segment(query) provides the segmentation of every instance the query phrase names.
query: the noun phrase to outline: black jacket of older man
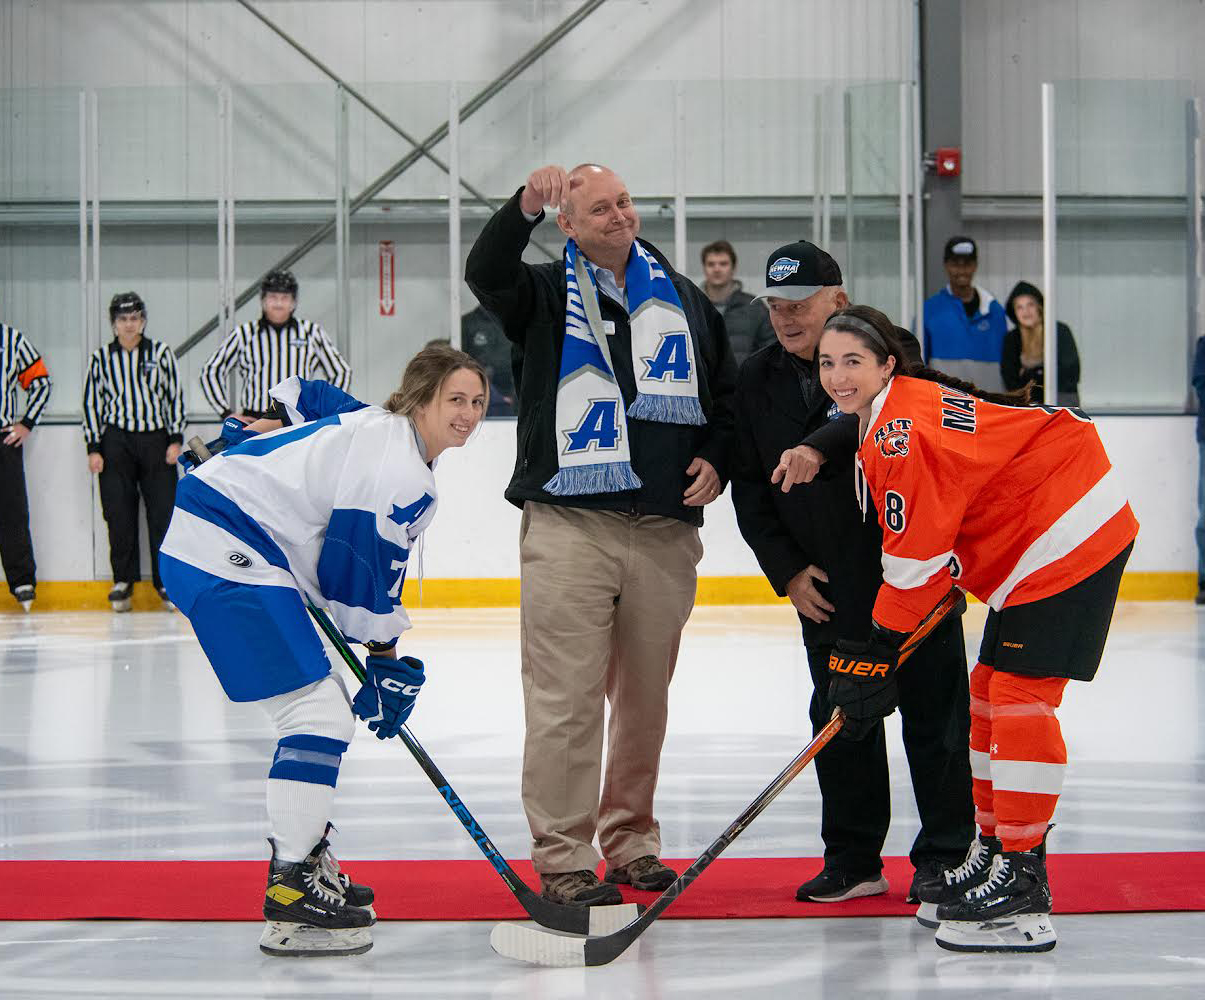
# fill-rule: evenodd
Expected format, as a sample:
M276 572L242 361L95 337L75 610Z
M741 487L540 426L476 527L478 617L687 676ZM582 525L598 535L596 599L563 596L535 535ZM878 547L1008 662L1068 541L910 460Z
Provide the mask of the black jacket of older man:
M627 418L631 464L643 484L640 490L588 495L554 496L543 487L558 471L555 413L565 326L566 284L564 260L532 265L521 260L532 232L544 215L529 223L519 207L521 188L486 224L467 258L466 281L483 306L497 317L511 343L518 411L516 468L504 496L519 508L525 501L636 514L668 516L695 525L702 525L702 507L684 507L682 498L692 479L685 470L697 455L711 463L724 483L728 478L728 457L731 451L733 419L732 406L736 369L722 317L693 282L676 272L656 248L641 239L641 245L657 259L676 290L685 313L697 363L698 397L707 423L699 427ZM626 409L636 396L628 312L601 293L598 297L602 319L616 325L609 343L617 381Z
M842 416L820 385L814 362L800 362L776 342L750 356L740 369L736 399L736 440L731 483L739 527L775 591L784 597L791 578L812 564L824 570L830 583L816 585L836 609L824 624L800 616L814 689L809 711L814 733L829 721L833 709L827 698L829 654L838 638L865 639L869 635L873 605L882 581L880 526L872 504L863 515L856 493L854 455L857 444L857 417ZM916 867L958 863L974 833L968 753L969 691L961 620L953 618L934 631L898 675L904 740L922 826L909 856ZM815 760L822 796L822 835L826 864L858 880L877 876L882 867L881 852L890 822L890 795L884 727L880 724L861 741L834 740ZM806 442L827 457L816 480L784 492L769 479L784 450ZM909 332L896 328L907 353L919 360L919 346Z

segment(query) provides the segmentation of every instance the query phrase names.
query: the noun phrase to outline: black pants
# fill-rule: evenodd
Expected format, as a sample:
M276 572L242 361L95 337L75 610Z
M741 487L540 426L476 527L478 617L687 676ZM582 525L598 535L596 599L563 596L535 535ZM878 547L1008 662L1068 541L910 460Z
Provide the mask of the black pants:
M110 427L105 430L101 440L101 453L104 463L99 482L102 508L108 529L111 565L114 582L136 582L141 579L138 528L139 492L145 502L153 581L155 588L162 586L158 564L159 549L170 521L178 476L176 466L167 464L165 458L168 442L167 431L132 432Z
M941 624L899 670L898 679L903 736L921 827L908 855L914 866L930 860L946 864L962 862L975 831L969 758L969 684L961 617L952 617ZM816 758L815 764L822 797L822 836L825 846L825 864L856 876L876 876L882 869L881 851L890 823L891 799L884 727L880 722L862 741L835 738ZM830 645L808 645L807 650L814 688L809 712L815 734L831 719L832 706L827 697Z
M23 448L4 445L0 440L0 559L10 592L15 592L18 587L35 584L35 564L29 527L29 511L23 462Z

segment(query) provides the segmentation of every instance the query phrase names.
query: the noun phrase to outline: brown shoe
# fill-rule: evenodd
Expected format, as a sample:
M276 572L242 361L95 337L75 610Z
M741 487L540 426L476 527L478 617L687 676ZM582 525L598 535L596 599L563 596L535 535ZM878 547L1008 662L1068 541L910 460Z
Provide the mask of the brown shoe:
M635 889L643 890L662 891L666 889L677 880L678 874L653 855L647 855L636 859L623 867L608 870L605 877L607 883L629 884Z
M564 873L541 873L542 897L558 904L578 906L613 905L623 903L621 893L614 886L602 883L592 871L582 870Z

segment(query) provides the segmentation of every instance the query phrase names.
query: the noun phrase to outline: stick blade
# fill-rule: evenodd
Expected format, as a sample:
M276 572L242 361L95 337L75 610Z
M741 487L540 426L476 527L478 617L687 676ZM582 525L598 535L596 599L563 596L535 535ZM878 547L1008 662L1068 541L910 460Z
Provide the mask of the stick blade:
M511 923L501 923L495 926L490 936L490 946L500 956L538 966L564 968L575 967L586 967L585 938L562 936Z
M625 904L594 906L589 907L589 936L604 936L609 935L627 926L640 916L644 908L637 903L623 903Z

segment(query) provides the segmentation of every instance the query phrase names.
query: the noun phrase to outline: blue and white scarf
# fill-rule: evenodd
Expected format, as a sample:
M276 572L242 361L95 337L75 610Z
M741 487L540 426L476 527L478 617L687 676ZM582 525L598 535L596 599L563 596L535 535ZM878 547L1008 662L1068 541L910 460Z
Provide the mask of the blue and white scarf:
M698 397L697 371L692 340L678 293L657 260L634 241L625 272L625 287L629 308L632 355L637 394L625 415L599 308L596 282L574 240L567 241L564 257L567 287L566 324L556 402L555 425L557 433L559 471L543 488L552 495L582 495L638 489L642 484L631 465L626 417L669 423L700 425L706 423Z

